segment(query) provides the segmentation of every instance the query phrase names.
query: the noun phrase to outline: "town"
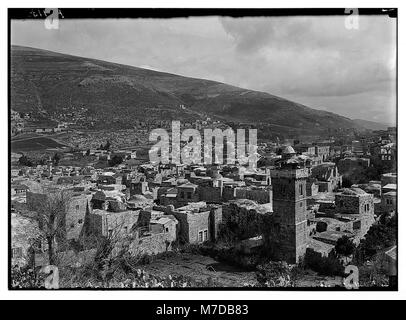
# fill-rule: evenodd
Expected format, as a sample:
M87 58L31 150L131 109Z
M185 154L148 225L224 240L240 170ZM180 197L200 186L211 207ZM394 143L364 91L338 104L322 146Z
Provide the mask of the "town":
M360 285L367 287L391 287L397 284L396 256L397 210L397 171L396 128L391 127L386 130L355 132L330 132L329 137L284 139L258 139L258 162L228 164L217 157L212 164L159 163L149 161L147 147L135 144L131 149L107 140L92 149L89 145L48 149L45 157L39 161L26 152L11 153L11 190L12 262L15 287L35 287L40 282L38 272L43 266L54 265L59 267L60 287L156 287L175 286L208 287L223 286L246 287L272 287L319 286L342 287L346 265L357 265L360 271ZM29 284L19 281L26 269L31 270ZM175 265L168 272L162 266ZM69 126L60 126L69 133Z

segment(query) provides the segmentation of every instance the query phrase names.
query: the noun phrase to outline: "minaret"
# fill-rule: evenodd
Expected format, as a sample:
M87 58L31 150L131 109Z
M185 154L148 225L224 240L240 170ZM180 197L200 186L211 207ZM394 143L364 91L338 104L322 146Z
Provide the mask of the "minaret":
M289 263L297 263L301 257L305 255L308 239L306 209L307 205L306 200L306 180L308 177L308 172L307 168L302 168L296 163L286 163L279 168L271 171L273 194L273 215L271 227L269 234L269 242L271 253L276 259L287 261Z
M49 158L47 162L47 169L50 176L52 175L53 163L51 156L49 156Z

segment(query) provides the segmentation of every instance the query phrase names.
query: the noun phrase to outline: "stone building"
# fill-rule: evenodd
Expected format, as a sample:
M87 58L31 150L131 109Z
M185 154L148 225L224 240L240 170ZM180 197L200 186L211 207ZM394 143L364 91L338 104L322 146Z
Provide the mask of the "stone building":
M342 192L335 195L335 200L336 210L338 213L349 214L363 214L374 215L374 206L373 195L367 193L361 189L357 188L345 188Z
M317 184L317 180L313 178L309 178L306 183L306 194L308 197L312 197L318 194L319 190L319 185Z
M384 186L388 184L397 184L397 174L395 173L384 173L386 174L382 174L381 179L381 185Z
M358 170L362 170L368 168L370 165L370 159L366 158L345 157L347 158L340 159L338 163L338 170L340 174L350 173L353 171Z
M222 222L225 227L231 229L235 236L240 240L244 240L263 235L265 229L267 229L266 222L266 215L272 215L272 204L259 204L253 200L243 199L238 199L236 200L231 200L223 205L223 217Z
M172 250L172 245L177 239L177 230L178 220L172 215L165 215L149 220L146 225L138 227L134 230L134 235L129 248L130 254L157 254L163 252Z
M189 204L187 203L195 202L199 202L198 185L188 182L177 187L178 191L177 202L178 200L178 206L183 206Z
M103 185L118 184L122 184L122 176L113 172L105 172L97 177L97 185Z
M341 187L342 181L342 176L338 172L338 170L335 164L330 162L327 162L320 165L316 166L311 169L311 177L317 180L316 184L319 186L318 192L332 192L336 189Z
M270 182L270 177L266 178L264 174L264 184L254 184L245 186L243 181L240 181L242 185L241 186L230 179L226 178L222 178L221 180L207 180L201 181L198 185L198 195L199 201L203 201L211 203L216 203L220 204L231 200L242 199L247 199L255 201L261 204L272 203L272 186L267 184Z
M273 197L272 186L261 187L249 186L247 187L239 187L235 188L235 198L238 199L245 199L252 200L260 204L270 204L271 206L271 212L272 210Z
M13 213L11 215L11 262L13 266L16 265L23 266L31 263L34 253L33 248L35 247L38 251L42 251L43 247L43 239L41 231L39 228L38 223L35 219L23 216L19 214Z
M391 191L383 194L382 195L381 202L379 207L379 211L382 213L389 213L396 212L397 210L397 192L393 191Z
M215 241L218 235L219 227L222 220L222 207L218 205L208 205L204 202L198 202L196 203L192 203L186 206L171 210L167 213L176 217L179 222L179 240L183 243L201 243L207 241Z
M304 144L298 144L294 146L296 151L302 154L315 155L316 155L316 147L315 145L303 143Z
M126 209L126 200L124 194L118 190L98 190L93 196L91 200L92 206L95 209L107 210L116 211L121 211Z
M90 205L91 195L75 195L69 190L53 190L49 189L40 193L27 192L27 205L28 209L39 213L41 209L46 201L48 201L48 197L52 197L52 193L64 193L70 198L66 204L66 213L64 217L64 228L63 232L59 232L56 238L56 242L57 250L65 250L72 240L78 240L81 238L86 218L91 212L91 203ZM38 227L43 228L43 227L40 223Z
M353 220L354 224L353 230L356 231L358 239L364 236L374 221L374 198L372 194L367 193L361 189L357 188L346 188L343 192L335 195L335 216L340 219L348 219Z
M381 161L386 164L392 165L392 166L396 164L397 155L397 151L396 144L394 143L391 143L381 146L379 156Z
M177 206L178 200L177 202L178 196L178 189L175 187L162 187L158 189L158 195L159 203L162 205L166 206L170 205Z
M140 211L127 210L125 211L115 212L98 209L94 209L92 213L89 216L89 218L86 222L86 236L94 236L98 237L102 236L107 237L123 237L130 234L134 225L138 222L139 214Z
M326 145L316 145L315 148L316 155L322 158L322 161L326 161L329 156L330 152L330 146Z
M68 241L73 240L79 240L81 236L86 217L91 213L91 206L90 204L91 196L87 195L78 195L80 196L75 196L71 198L69 203L66 216L66 238Z
M271 254L274 258L286 261L292 263L298 262L300 257L305 254L308 238L306 211L307 207L306 198L306 180L308 177L308 170L299 166L295 163L289 163L287 162L279 168L271 171L273 190L273 221L269 237L269 247L272 252Z
M130 184L130 195L132 196L137 194L141 194L142 195L148 192L149 190L148 183L144 177L137 181L132 181Z

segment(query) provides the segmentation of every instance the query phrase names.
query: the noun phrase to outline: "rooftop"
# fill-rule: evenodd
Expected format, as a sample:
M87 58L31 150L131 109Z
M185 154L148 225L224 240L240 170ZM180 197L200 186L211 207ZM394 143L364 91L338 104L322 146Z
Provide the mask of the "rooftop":
M283 149L282 154L296 154L296 153L292 146L287 146Z
M359 188L355 187L350 187L352 188L344 188L342 192L343 195L348 195L357 196L367 194L365 191Z
M397 190L397 184L386 184L386 185L381 188L388 189Z

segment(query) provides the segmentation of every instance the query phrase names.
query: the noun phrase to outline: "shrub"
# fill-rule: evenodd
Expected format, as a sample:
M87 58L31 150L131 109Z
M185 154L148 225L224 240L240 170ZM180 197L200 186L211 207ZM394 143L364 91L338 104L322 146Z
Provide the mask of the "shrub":
M308 250L305 255L304 262L304 266L309 268L317 272L321 275L328 276L344 276L344 267L337 257L335 252L331 253L328 257L323 256L311 250Z
M21 267L17 265L16 265L11 268L11 286L14 288L39 288L43 287L43 277L39 276L35 271L35 270L27 266L25 267Z
M348 237L344 235L344 236L338 239L335 248L335 250L337 254L348 257L354 253L356 246L350 238Z
M282 261L274 262L272 261L267 263L259 265L256 273L258 284L259 286L272 287L293 287L294 283L291 272L292 272L293 266L286 263L286 262Z

